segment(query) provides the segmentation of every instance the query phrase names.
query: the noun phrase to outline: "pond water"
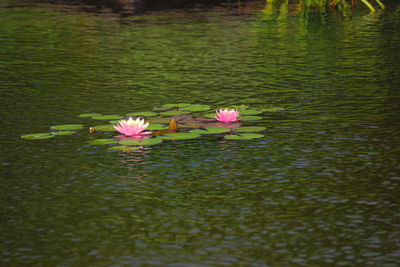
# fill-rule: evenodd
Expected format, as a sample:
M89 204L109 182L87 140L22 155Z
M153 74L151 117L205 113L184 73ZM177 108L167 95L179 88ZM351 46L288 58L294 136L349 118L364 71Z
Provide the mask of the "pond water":
M395 5L374 14L363 8L342 14L334 13L298 12L296 6L274 8L262 1L203 8L155 11L129 16L108 12L85 12L75 6L17 4L7 0L0 7L0 23L1 219L0 266L121 266L138 265L205 266L228 265L257 266L337 266L400 266L400 7ZM259 121L242 122L242 126L262 126L267 128L263 138L244 141L224 140L224 134L179 141L167 141L132 152L108 151L109 145L90 145L88 141L99 138L114 138L115 132L89 133L88 127L100 124L92 119L77 117L81 113L122 114L138 111L149 111L164 104L181 102L210 105L214 109L235 105L245 105L253 109L281 108L281 112L263 112ZM83 123L85 128L72 135L40 140L24 140L21 135L48 131L51 125Z

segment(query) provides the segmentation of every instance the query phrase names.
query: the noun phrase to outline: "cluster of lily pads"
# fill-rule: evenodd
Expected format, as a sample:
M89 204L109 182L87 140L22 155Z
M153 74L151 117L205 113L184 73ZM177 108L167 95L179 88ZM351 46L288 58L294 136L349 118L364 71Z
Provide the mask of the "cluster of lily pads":
M263 119L259 115L266 111L280 111L280 109L270 109L266 110L254 109L250 109L246 106L240 106L221 109L215 113L208 113L212 108L208 105L178 103L180 104L166 104L160 107L153 108L152 111L144 111L134 112L123 115L107 115L88 113L77 115L81 118L89 118L95 121L107 121L107 124L99 123L89 128L91 133L106 132L118 132L122 134L111 138L94 139L87 142L92 145L97 145L114 144L108 149L113 150L133 151L138 149L142 146L156 145L166 140L184 140L198 138L203 135L224 134L225 140L247 140L264 137L260 132L265 131L266 127L256 126L242 126L243 123ZM76 131L84 128L84 124L65 124L65 125L50 126L51 131L47 133L40 133L23 135L22 138L30 140L51 138L58 135L68 135L76 133Z

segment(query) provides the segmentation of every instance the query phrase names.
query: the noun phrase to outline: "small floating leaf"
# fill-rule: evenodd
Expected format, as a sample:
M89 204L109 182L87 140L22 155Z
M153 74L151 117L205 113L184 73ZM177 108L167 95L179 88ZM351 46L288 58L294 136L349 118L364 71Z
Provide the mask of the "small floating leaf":
M216 113L211 113L203 115L203 117L207 118L211 118L214 119L216 115Z
M263 131L267 128L263 127L259 127L255 126L254 127L248 126L250 127L241 127L235 128L235 131L240 132L258 132Z
M100 145L113 144L118 142L114 139L96 139L88 141L89 144L92 145Z
M78 115L78 117L85 118L90 117L101 116L101 114L93 113L86 113Z
M93 116L92 118L96 120L118 120L123 118L123 116L117 115L103 115L99 116Z
M226 133L232 131L228 128L206 128L205 130L195 129L196 130L191 130L190 133L203 134L217 134Z
M112 126L114 125L109 124L107 125L100 125L92 127L96 130L94 131L116 131L114 127Z
M120 121L121 120L112 120L108 122L112 124L114 125L118 125Z
M173 110L169 111L161 112L160 115L167 116L172 116L177 115L188 114L189 112L181 110Z
M200 137L200 135L199 134L191 133L170 133L172 134L168 134L163 136L158 137L164 140L183 140L192 139Z
M150 111L144 111L140 112L134 112L126 114L126 116L141 116L148 117L157 116L158 114L158 113Z
M166 125L160 124L151 124L145 129L148 130L165 130L170 128Z
M58 132L54 132L51 134L58 135L71 135L77 132L75 131L56 131Z
M129 139L123 140L119 142L122 145L137 146L141 146L154 145L158 144L162 142L162 139L156 137L154 138L147 138L143 139L140 141L136 139Z
M243 115L255 115L263 113L263 111L261 110L244 110L240 111L240 114Z
M155 124L162 123L169 124L169 123L171 119L172 118L166 117L168 118L164 117L157 117L155 118L151 118L150 121L150 126L151 124Z
M139 147L125 146L113 146L107 149L110 150L117 150L125 152L135 151L140 149Z
M54 135L49 133L33 133L35 134L30 134L22 135L21 138L25 139L34 140L41 139L45 139L54 137Z
M193 112L202 111L206 111L210 110L211 107L208 105L202 105L196 104L198 105L192 105L184 107L181 107L180 110L190 111Z
M259 120L263 118L259 116L241 116L240 120L243 121L248 121Z
M240 135L226 135L224 138L228 140L250 140L252 139L264 137L264 135L260 134L242 134Z
M82 129L83 127L83 125L79 124L68 124L64 125L60 125L52 126L50 128L54 130L75 130Z

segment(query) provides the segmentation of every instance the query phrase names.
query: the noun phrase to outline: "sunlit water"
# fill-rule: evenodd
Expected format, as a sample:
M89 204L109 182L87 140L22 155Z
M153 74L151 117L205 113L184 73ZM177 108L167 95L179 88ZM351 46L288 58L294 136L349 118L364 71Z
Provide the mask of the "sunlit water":
M400 116L400 8L372 14L363 9L352 14L316 13L300 14L293 7L276 10L262 2L243 6L241 11L235 6L206 9L161 11L125 17L108 13L86 13L66 6L47 6L0 8L1 180L1 226L0 266L127 266L131 265L212 266L220 265L273 266L303 265L308 266L399 266L400 262ZM242 123L267 127L264 138L247 141L226 141L221 135L176 142L166 141L159 145L128 153L107 150L108 146L91 146L88 141L95 138L109 138L116 134L88 133L94 121L76 117L82 113L122 114L150 109L163 104L181 102L208 104L215 108L233 105L245 105L255 108L281 107L282 112L264 112L262 121ZM42 140L24 140L19 137L24 134L49 131L49 126L67 123L84 123L86 128L74 135Z

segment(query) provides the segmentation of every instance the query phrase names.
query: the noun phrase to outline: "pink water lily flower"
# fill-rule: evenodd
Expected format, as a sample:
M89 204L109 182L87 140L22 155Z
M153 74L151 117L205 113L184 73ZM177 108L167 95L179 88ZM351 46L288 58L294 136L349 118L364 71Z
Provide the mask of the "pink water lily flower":
M145 125L144 123L144 119L140 121L140 117L135 120L133 120L131 116L128 120L121 119L118 126L113 125L114 128L119 132L124 135L129 136L135 136L142 135L151 134L151 132L142 132L149 126L149 122L148 121Z
M218 113L218 111L216 111L217 115L215 118L217 120L225 123L238 121L237 117L239 116L239 112L233 109L232 110L228 110L227 108L225 109L220 109Z

